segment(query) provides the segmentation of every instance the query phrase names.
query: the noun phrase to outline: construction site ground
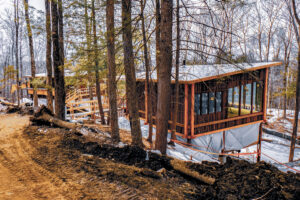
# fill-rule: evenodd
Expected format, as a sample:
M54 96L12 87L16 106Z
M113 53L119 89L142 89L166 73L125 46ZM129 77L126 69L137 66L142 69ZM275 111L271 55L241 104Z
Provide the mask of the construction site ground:
M119 147L111 145L106 141L77 134L69 130L41 125L32 125L27 115L23 116L16 114L2 114L0 118L0 199L8 200L55 199L252 199L256 198L271 199L297 199L300 195L300 174L284 173L272 166L263 162L252 164L242 160L227 159L225 164L206 162L201 164L187 163L187 167L192 171L214 178L216 181L213 185L209 185L184 175L173 169L170 163L170 158L151 153L147 159L147 152L141 148L129 146ZM130 141L125 139L124 143Z

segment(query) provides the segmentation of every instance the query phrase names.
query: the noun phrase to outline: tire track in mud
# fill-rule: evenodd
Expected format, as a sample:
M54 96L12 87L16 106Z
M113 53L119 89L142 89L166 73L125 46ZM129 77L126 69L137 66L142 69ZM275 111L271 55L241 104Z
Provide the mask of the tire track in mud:
M96 199L147 199L132 188L106 181L105 178L97 178L95 181L91 180L85 180L89 177L80 176L80 174L67 174L73 171L67 168L65 172L65 177L61 177L38 163L32 157L37 149L37 147L33 146L23 134L24 128L30 124L28 116L22 116L14 114L2 115L0 117L0 200L14 200L49 199L54 200L59 199L91 199L92 196ZM42 160L44 158L38 158L38 160ZM91 185L91 188L86 187Z
M11 183L8 189L2 183L2 195L0 192L0 198L17 199L21 198L22 199L70 199L64 194L63 196L62 185L60 179L50 174L50 173L39 166L31 159L30 154L34 148L22 137L23 128L29 124L29 120L28 116L23 117L16 115L6 115L5 118L1 117L0 120L1 127L0 132L0 150L2 153L0 160L1 167L0 170L4 167L9 175L1 178L0 183L4 181L4 179L12 179L7 181ZM15 185L22 191L15 191L14 186ZM8 196L5 190L10 191Z

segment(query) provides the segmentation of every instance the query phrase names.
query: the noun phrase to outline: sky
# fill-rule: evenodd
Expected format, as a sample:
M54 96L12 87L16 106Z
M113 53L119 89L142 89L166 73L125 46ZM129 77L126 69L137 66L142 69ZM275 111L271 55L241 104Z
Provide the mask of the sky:
M43 0L28 0L30 6L32 6L39 10L44 10L45 8L45 1ZM9 8L13 8L13 0L0 0L0 12L2 12L5 10L3 9ZM23 0L21 0L18 2L23 3Z

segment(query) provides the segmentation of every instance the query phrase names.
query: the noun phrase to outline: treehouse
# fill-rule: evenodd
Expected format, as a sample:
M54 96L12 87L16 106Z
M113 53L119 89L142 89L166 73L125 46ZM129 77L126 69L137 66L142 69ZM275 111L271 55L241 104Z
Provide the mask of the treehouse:
M271 62L267 63L256 63L250 64L246 63L234 64L206 65L185 65L179 68L179 95L178 110L176 128L176 134L187 141L199 145L206 145L210 144L210 148L218 152L225 149L238 150L256 141L258 136L260 123L266 120L267 91L268 75L269 68L281 65L279 62ZM145 73L141 73L137 74L137 92L139 95L139 114L141 118L145 119L146 123L152 120L155 126L156 120L157 84L157 76L155 71L151 76L153 84L153 91L150 99L147 99L147 88L145 88ZM172 117L174 111L175 99L175 82L172 78L171 91L171 96L169 121L168 126L170 130ZM147 106L148 102L152 104L152 119L147 118L148 111ZM172 77L175 77L174 70Z

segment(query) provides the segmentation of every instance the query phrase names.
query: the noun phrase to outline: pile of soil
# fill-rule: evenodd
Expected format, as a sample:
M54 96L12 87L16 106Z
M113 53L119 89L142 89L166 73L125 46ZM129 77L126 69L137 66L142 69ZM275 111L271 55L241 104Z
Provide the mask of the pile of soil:
M300 195L300 174L288 173L281 172L275 167L262 161L258 163L250 163L244 160L238 160L227 157L226 163L222 165L214 162L202 162L202 164L190 163L188 164L189 168L217 179L213 188L202 186L198 186L199 192L199 198L216 199L249 199L258 198L264 196L264 199L297 199Z
M273 166L264 162L261 162L253 164L243 160L238 160L228 157L226 164L220 164L213 162L209 162L203 161L202 164L187 162L188 168L199 173L216 179L215 184L211 186L192 179L174 171L170 162L171 158L146 151L138 147L128 145L120 148L109 144L100 144L96 142L85 142L79 138L75 139L74 137L65 137L61 144L65 148L75 149L85 154L89 154L116 162L141 168L147 168L155 171L164 168L172 173L167 174L168 178L174 177L174 175L183 177L186 182L196 187L196 192L187 194L189 199L250 199L262 197L265 199L297 199L300 195L300 174L288 173L283 173Z
M90 142L82 143L80 140L71 138L66 138L62 142L62 146L70 148L74 148L80 151L85 154L89 154L103 158L112 160L123 163L129 165L133 165L142 168L146 168L157 171L158 170L164 168L168 170L172 169L170 162L170 158L165 156L161 156L155 153L145 151L145 150L137 146L133 146L127 145L121 148L108 144L99 144L96 142Z

